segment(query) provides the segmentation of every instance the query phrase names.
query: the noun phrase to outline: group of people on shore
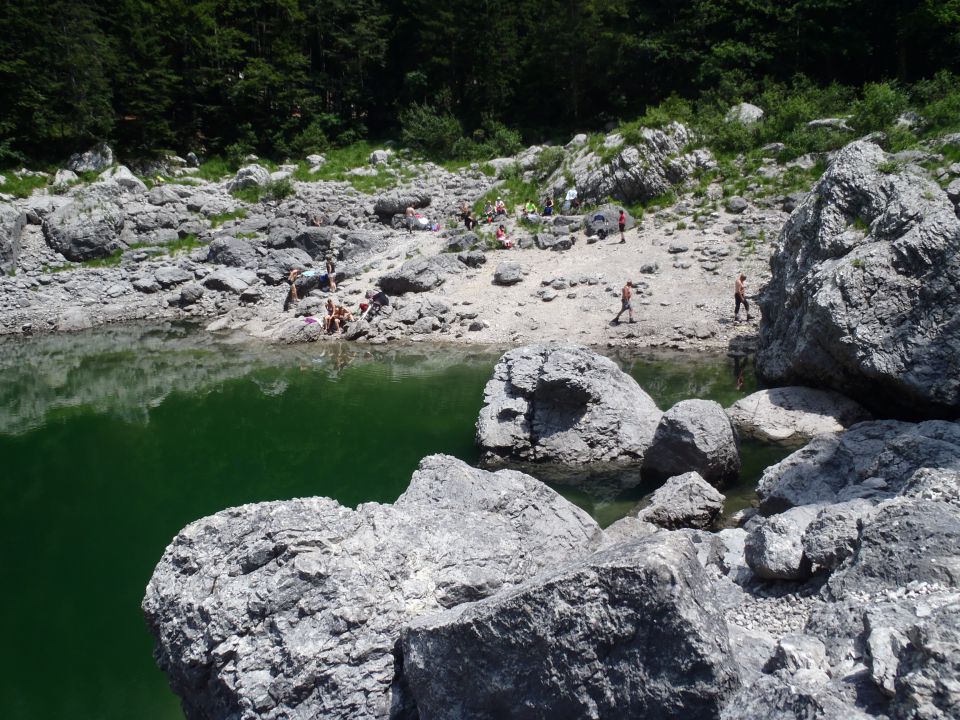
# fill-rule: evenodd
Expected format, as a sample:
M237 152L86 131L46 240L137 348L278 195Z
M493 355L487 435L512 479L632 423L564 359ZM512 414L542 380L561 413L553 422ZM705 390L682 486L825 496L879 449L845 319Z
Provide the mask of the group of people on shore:
M749 312L749 305L745 293L746 274L740 272L735 280L735 290L734 297L735 303L734 322L739 322L739 316L740 306L743 305L746 313L746 320L750 321L752 317ZM634 323L632 303L633 293L633 285L632 281L628 280L623 287L621 291L621 308L612 321L614 325L619 324L620 318L624 312L628 312L628 318L630 323Z

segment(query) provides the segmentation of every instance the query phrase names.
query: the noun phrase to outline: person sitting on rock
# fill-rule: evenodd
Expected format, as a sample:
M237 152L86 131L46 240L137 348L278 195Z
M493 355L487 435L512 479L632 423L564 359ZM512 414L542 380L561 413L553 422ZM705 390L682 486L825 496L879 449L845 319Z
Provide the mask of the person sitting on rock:
M381 312L382 308L389 305L389 297L381 290L374 289L367 291L366 296L368 303L361 305L361 320L369 316L373 316Z
M332 298L328 298L326 304L326 313L324 317L324 330L326 333L330 333L335 324L335 317L336 307Z
M554 206L554 202L552 197L548 196L544 202L543 212L543 216L548 217L553 215Z
M524 207L524 213L529 216L530 215L537 215L537 209L535 205L532 200L528 200Z
M511 249L513 245L512 241L508 239L506 233L505 228L503 224L500 224L496 232L496 239L501 245L504 249Z
M491 223L493 222L495 214L495 208L490 202L486 202L484 209L484 215L486 222Z
M338 331L344 328L346 324L355 320L353 315L344 305L336 305L334 312L334 318L336 322Z
M507 209L505 204L502 198L498 198L496 202L495 208L495 212L497 216L507 216Z

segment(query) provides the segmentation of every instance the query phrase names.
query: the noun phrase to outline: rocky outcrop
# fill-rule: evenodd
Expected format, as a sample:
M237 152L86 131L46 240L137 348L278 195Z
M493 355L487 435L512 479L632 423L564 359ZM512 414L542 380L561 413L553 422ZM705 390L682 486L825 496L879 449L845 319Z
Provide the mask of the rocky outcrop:
M709 483L719 485L737 478L742 467L738 445L730 422L722 407L717 402L695 399L680 401L664 413L658 425L650 448L644 458L644 471L661 479L694 470Z
M530 578L550 566L576 560L596 547L603 534L588 516L535 479L513 471L483 472L447 456L425 457L405 493L392 506L369 503L352 510L324 497L241 506L192 523L173 540L151 578L142 607L157 642L156 658L180 696L187 718L335 718L388 717L403 688L393 686L397 668L394 650L402 626L421 615L481 599Z
M583 219L583 225L584 231L587 236L597 235L598 231L602 230L611 236L619 233L618 221L621 207L614 205L606 205L586 213ZM636 225L635 220L631 214L624 208L625 214L625 230L632 230Z
M575 465L598 462L641 463L653 438L661 413L654 402L632 378L619 369L614 362L582 347L573 345L534 345L509 351L502 356L484 390L484 403L477 420L477 442L487 463L496 463L511 460L564 463Z
M688 473L670 478L650 496L648 504L638 511L636 519L667 529L689 528L700 529L708 529L716 522L723 509L724 496L695 472Z
M876 145L858 140L843 149L809 195L792 214L781 233L778 251L771 260L772 278L760 301L763 312L757 361L758 370L766 381L778 384L796 383L827 386L849 395L875 412L910 417L955 416L960 409L960 294L960 222L949 199L937 184L907 171L888 173L886 154Z
M26 220L26 215L12 206L0 202L0 274L10 272L15 268L20 252L21 236Z
M126 246L121 237L125 222L125 216L120 206L115 202L97 194L86 197L79 197L73 201L54 210L43 223L43 231L46 242L53 249L71 261L81 261L106 257Z
M760 440L790 447L800 447L819 434L840 432L856 423L870 419L870 415L857 403L836 392L796 386L757 391L739 400L726 411L740 437Z
M810 560L805 556L802 540L806 529L817 516L820 507L810 505L806 505L790 509L785 512L763 520L747 537L745 543L745 558L747 563L757 576L764 579L785 580L801 580L809 577L811 570Z
M466 268L455 255L441 254L427 257L418 257L406 262L397 270L383 275L380 279L380 287L390 295L400 295L412 292L425 292L435 289L444 283L450 275L462 272Z
M729 123L734 122L749 126L757 123L763 119L765 113L761 108L755 105L743 102L733 106L729 109L725 116L725 121Z
M713 166L713 161L708 151L699 150L685 154L684 149L692 140L689 130L679 123L674 122L662 129L642 128L636 141L628 142L618 134L606 136L603 149L592 151L586 146L575 149L568 163L552 175L547 182L554 197L562 197L571 186L568 178L572 174L573 180L572 187L577 188L580 199L594 204L610 197L628 203L650 199L664 194L685 181L698 169Z
M916 424L888 420L862 423L837 436L817 436L806 446L764 471L757 488L761 511L773 514L794 506L821 503L836 503L861 498L880 500L892 498L902 490L915 471L924 467L960 470L960 423L941 421L928 421Z
M67 169L75 173L88 172L99 172L113 165L114 161L114 155L112 149L105 143L99 143L88 151L71 155L67 163Z
M398 214L404 214L408 206L417 209L428 207L431 201L430 195L425 191L416 192L412 190L408 192L392 192L375 197L373 209L374 213L384 219L389 219Z
M252 187L265 187L270 181L270 171L266 168L257 164L250 164L239 169L232 180L227 184L227 190L231 192Z
M658 534L602 552L493 597L437 615L418 618L402 634L403 672L409 695L421 717L455 720L510 717L567 718L649 717L685 719L716 718L725 698L740 684L731 654L727 629L691 542L679 534Z

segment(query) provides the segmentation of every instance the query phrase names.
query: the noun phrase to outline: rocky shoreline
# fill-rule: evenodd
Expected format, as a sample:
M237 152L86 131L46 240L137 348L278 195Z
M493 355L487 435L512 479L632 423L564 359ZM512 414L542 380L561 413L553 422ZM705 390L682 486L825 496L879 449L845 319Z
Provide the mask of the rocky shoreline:
M760 509L739 513L735 527L716 529L724 497L694 469L731 452L711 441L720 420L673 427L672 440L660 437L666 414L652 403L639 411L651 428L641 452L600 460L640 471L659 443L668 442L674 461L689 471L673 477L634 512L605 529L543 484L519 471L476 469L448 456L425 457L403 496L394 505L365 504L352 511L322 497L229 509L191 524L170 544L148 587L143 609L158 642L157 657L190 718L258 717L405 718L593 717L738 718L829 717L948 718L960 709L954 662L960 638L960 423L937 420L915 423L873 419L821 434L765 473L759 484ZM633 380L584 347L549 345L508 351L488 384L478 424L478 445L497 449L486 460L499 463L509 449L527 460L552 460L529 449L595 446L618 417L628 425L636 404L619 402ZM849 400L836 403L834 417L825 411L823 393L795 387L789 413L797 417L807 395L812 419L831 422L850 410ZM749 419L753 426L784 424L776 408ZM729 431L739 433L743 422L720 411ZM515 385L529 390L528 406L518 405Z
M189 173L150 189L124 168L111 168L94 181L0 206L0 262L13 274L0 279L0 332L6 335L63 332L126 319L202 319L210 332L232 331L278 345L321 340L324 292L312 291L285 313L286 276L294 266L321 271L328 255L337 263L337 300L355 306L376 285L393 297L383 313L347 324L342 339L372 344L425 340L509 345L487 386L476 429L484 470L445 456L427 456L397 503L346 508L326 497L247 505L195 521L174 538L153 574L143 604L159 659L189 718L497 718L501 717L832 718L947 719L960 712L960 333L960 196L942 189L916 161L886 154L868 137L841 149L808 194L727 199L719 184L693 189L694 176L713 162L679 126L643 133L633 145L609 135L602 150L574 137L557 169L541 168L542 147L493 164L495 174L509 167L561 195L572 179L584 198L602 202L612 186L638 201L676 190L677 203L644 216L621 243L596 231L615 207L536 220L505 219L515 250L488 245L490 227L472 233L449 222L459 208L505 186L478 166L453 172L390 155L371 157L371 172L396 172L396 188L369 196L344 183L292 181L293 197L249 204L234 191L289 180L295 169L248 166L225 182L191 182ZM757 372L773 387L726 408L691 397L661 410L635 382L589 346L723 349L737 356L756 349ZM517 466L548 462L585 481L599 468L622 484L655 478L664 484L628 516L605 529ZM739 440L751 436L796 449L765 472L758 485L759 506L720 529L723 483L740 472ZM732 322L732 277L741 271L759 288L760 323ZM610 324L625 280L635 283L637 323ZM407 231L403 212L410 206L438 229ZM771 159L767 174L786 171Z

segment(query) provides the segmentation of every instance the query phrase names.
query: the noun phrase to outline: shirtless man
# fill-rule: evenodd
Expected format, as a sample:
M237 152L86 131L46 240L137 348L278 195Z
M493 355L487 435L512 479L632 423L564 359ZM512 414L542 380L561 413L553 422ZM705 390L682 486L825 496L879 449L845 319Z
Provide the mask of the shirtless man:
M632 313L632 281L627 281L621 292L621 309L612 322L618 325L620 317L624 311L628 311L629 323L635 323Z
M751 320L752 318L749 312L749 306L745 297L745 285L746 275L741 273L735 281L735 322L739 320L738 314L739 314L740 305L742 304L746 312L746 320Z
M326 271L328 276L329 290L331 292L336 292L335 271L335 265L332 256L327 255L325 259Z

